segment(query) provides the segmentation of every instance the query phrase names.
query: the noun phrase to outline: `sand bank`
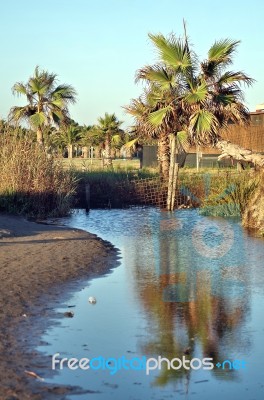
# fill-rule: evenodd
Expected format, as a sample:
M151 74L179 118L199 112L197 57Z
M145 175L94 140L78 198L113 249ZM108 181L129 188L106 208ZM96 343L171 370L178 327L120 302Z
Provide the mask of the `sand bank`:
M63 399L67 392L82 393L78 388L52 387L26 374L25 370L33 371L44 378L51 373L50 360L41 356L33 350L40 342L40 336L47 329L54 314L54 308L63 305L67 312L67 299L71 290L76 290L83 281L95 276L106 273L116 262L117 253L113 246L94 235L79 230L31 222L19 217L0 215L0 360L0 399Z

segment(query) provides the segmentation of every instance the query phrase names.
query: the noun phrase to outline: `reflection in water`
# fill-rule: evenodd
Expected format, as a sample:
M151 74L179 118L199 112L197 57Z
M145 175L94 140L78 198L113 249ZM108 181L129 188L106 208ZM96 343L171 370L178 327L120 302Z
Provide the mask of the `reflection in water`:
M74 301L77 316L70 323L72 332L57 327L44 339L51 343L52 351L59 351L56 342L74 343L74 352L83 357L82 342L85 338L94 352L102 351L107 356L121 356L128 348L136 350L137 356L176 358L212 357L215 364L224 360L245 359L251 366L245 371L232 371L215 368L211 371L192 371L182 368L178 370L163 368L147 377L142 372L132 378L128 374L115 376L115 381L120 387L114 394L110 391L96 397L102 399L124 399L128 389L137 398L159 398L160 391L169 398L174 392L181 394L188 393L189 398L198 393L204 399L220 399L224 393L227 400L239 392L242 399L249 400L247 389L251 386L252 399L263 399L261 372L256 366L261 363L262 338L264 327L258 313L262 312L264 275L263 266L264 247L263 241L248 236L237 221L200 217L195 209L170 213L148 208L124 210L95 210L87 215L83 212L78 212L69 219L63 219L65 223L97 234L120 248L122 253L122 266L111 275L93 281L91 285L99 301L95 308L89 309L89 319L93 324L95 332L85 328L86 307L82 312L83 294L76 294ZM88 380L79 376L61 374L57 381L62 383L67 382L85 387ZM102 378L98 374L92 378L96 389L101 388ZM206 384L206 391L195 384L199 379ZM107 323L107 340L101 331ZM221 392L216 389L221 382ZM78 332L84 330L85 336Z
M222 220L202 220L204 235L198 246L194 246L201 223L201 219L196 214L193 220L189 218L188 212L173 216L169 213L155 214L152 219L152 231L148 238L152 241L153 251L153 267L151 272L148 258L144 261L144 250L140 236L134 236L132 245L125 247L125 255L129 249L141 249L137 252L129 251L130 262L126 261L135 271L137 290L147 313L149 317L151 337L142 347L144 353L151 357L161 355L169 359L186 357L188 359L194 358L195 346L201 346L202 352L202 357L212 357L215 363L231 358L238 348L248 348L248 340L241 335L241 329L247 315L250 301L249 296L249 276L243 243L244 239L239 226ZM188 382L189 371L184 369L178 370L167 370L166 364L154 383L158 385L165 385L168 381L181 379L184 375ZM236 375L226 371L215 370L220 378L235 379ZM210 248L210 258L204 250L203 245ZM219 239L219 231L223 232Z

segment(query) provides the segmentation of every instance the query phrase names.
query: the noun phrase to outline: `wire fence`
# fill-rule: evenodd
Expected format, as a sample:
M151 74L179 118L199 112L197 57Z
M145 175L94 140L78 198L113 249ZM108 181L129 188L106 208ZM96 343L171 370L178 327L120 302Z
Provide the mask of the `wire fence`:
M135 179L129 182L124 182L120 184L119 189L122 194L123 191L123 198L127 198L130 203L133 198L133 204L138 204L142 205L159 207L160 209L164 209L167 207L168 183L163 181L159 177L155 178L147 178ZM177 188L175 198L175 208L187 208L194 205L193 199L189 190L184 190L181 188Z

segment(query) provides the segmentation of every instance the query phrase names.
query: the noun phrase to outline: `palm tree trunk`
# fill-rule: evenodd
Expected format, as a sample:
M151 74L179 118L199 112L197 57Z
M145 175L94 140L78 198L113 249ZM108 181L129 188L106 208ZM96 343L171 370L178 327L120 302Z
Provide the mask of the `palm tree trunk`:
M83 158L86 158L84 159L88 158L88 146L83 146L82 149L82 154Z
M68 158L72 159L73 157L73 146L74 145L70 144L67 146L68 150Z
M41 129L42 128L38 128L36 134L37 132L37 142L41 145L43 145L43 133Z
M170 156L169 136L165 133L160 136L160 137L158 141L158 156L159 168L161 176L164 180L167 180L169 176Z
M258 153L254 153L253 151L245 149L237 145L224 140L219 140L216 145L216 147L220 149L222 153L219 157L218 159L220 160L224 158L232 158L238 161L241 161L253 163L256 167L264 168L264 155L262 155Z
M105 144L105 166L108 167L112 167L111 149L111 139L109 134L106 135Z

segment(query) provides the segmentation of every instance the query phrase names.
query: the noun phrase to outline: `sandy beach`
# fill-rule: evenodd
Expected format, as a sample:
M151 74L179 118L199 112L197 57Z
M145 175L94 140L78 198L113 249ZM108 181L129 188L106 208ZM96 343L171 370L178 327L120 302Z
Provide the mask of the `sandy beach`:
M106 273L116 264L117 251L113 246L94 235L79 230L31 222L19 217L9 216L0 214L0 301L1 305L0 314L0 399L10 400L19 399L64 399L68 393L83 393L79 388L65 387L53 387L29 375L26 371L32 371L44 379L51 374L50 358L39 355L34 349L40 342L41 335L48 327L51 322L51 318L55 316L55 307L65 307L65 312L69 311L67 301L71 291L78 289L84 280ZM63 314L55 317L66 318Z

